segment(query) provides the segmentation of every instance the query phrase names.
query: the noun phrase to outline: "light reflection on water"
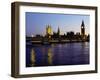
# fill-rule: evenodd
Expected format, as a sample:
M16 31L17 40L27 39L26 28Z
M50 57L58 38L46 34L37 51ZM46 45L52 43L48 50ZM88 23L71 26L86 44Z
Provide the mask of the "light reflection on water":
M48 50L48 54L47 52L48 56L47 60L48 58L48 64L52 65L52 59L53 55L50 47Z
M30 45L32 46L28 45L26 47L26 67L37 66L49 66L64 65L74 65L85 64L89 64L89 43L87 42L83 42L85 43L73 43L59 44L43 45L38 44Z
M34 48L32 48L30 54L30 58L31 66L34 66L35 64L35 60L36 62L35 58L35 54L36 54L34 50Z

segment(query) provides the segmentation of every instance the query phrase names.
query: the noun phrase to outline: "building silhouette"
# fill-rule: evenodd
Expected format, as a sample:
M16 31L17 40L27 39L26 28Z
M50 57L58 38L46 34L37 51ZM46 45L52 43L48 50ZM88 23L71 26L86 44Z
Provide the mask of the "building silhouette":
M81 35L82 39L85 39L85 25L83 20L82 19L81 30Z
M58 26L58 30L57 33L59 37L60 35L60 30Z
M53 38L60 38L61 34L60 36L60 29L59 26L57 32L53 32Z

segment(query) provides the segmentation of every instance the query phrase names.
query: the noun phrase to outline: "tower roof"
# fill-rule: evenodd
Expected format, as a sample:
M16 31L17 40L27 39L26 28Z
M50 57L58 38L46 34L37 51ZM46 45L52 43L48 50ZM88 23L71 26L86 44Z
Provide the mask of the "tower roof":
M84 23L83 19L82 22L81 26L85 26Z

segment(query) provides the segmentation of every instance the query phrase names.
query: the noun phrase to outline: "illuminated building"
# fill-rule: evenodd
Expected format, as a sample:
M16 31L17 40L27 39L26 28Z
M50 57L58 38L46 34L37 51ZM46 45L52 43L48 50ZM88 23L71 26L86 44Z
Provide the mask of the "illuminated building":
M50 25L47 25L46 28L46 36L49 38L51 38L52 33L52 29Z

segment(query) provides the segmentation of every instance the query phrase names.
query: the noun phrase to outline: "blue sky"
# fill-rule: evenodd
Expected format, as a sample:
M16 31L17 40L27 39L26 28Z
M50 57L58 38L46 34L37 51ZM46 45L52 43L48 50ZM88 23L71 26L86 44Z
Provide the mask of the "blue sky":
M29 36L39 34L45 35L46 31L46 25L51 25L52 29L53 32L57 32L58 26L60 29L61 34L63 34L70 31L74 31L76 34L76 32L80 32L80 31L82 20L84 20L84 22L86 30L86 34L89 34L90 20L90 16L88 15L81 15L67 14L57 14L43 13L26 12L25 17L26 15L26 35Z

